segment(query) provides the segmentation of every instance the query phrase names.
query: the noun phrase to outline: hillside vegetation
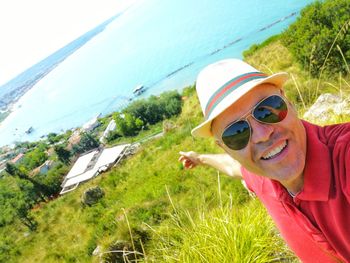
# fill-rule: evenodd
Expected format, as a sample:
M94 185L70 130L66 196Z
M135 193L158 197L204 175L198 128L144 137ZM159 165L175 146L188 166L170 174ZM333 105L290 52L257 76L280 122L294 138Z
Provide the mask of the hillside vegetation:
M12 225L0 228L1 242L1 260L5 262L99 262L101 259L106 262L142 261L149 262L273 262L277 261L298 262L283 243L265 210L258 201L250 197L239 181L232 180L214 170L203 167L188 171L183 169L181 164L177 162L180 150L192 150L200 152L220 152L211 140L191 138L190 130L202 121L202 114L192 86L184 90L182 114L170 120L176 127L160 138L143 144L139 152L108 172L81 186L77 190L32 210L31 215L37 223L36 231L30 231L18 222ZM308 96L308 90L317 85L317 80L309 78L295 63L287 49L282 46L278 39L259 49L247 58L250 63L261 66L265 72L288 71L292 76L286 85L287 96L301 106L300 99L293 79L298 82L303 96ZM105 195L98 204L88 207L81 206L81 196L84 190L98 185L105 191ZM322 83L321 87L336 92L332 87L338 83L331 84ZM100 249L96 256L91 255L98 245Z
M218 262L242 259L238 262L268 262L282 258L287 259L293 258L277 234L271 221L257 200L251 199L241 183L218 174L215 170L202 167L191 171L185 171L177 160L179 150L193 150L201 152L219 152L211 140L198 140L189 136L191 129L203 119L192 87L186 90L182 114L177 118L172 120L176 127L157 140L144 143L141 150L134 156L123 161L119 166L89 182L81 186L76 190L48 203L43 203L30 214L37 223L36 230L30 231L18 222L0 229L1 239L2 261L11 262L98 262L101 258L108 262L140 261L153 262L203 262L203 257L212 263L214 259ZM84 190L97 184L105 191L105 195L98 204L89 207L81 205L81 196ZM101 248L99 256L91 256L98 244ZM122 250L131 251L138 251L138 253L124 253L124 260ZM120 252L106 253L111 250ZM222 244L230 244L229 248Z
M273 223L259 201L249 195L239 180L233 180L208 167L201 167L191 170L184 170L182 164L178 162L179 151L193 151L217 154L220 150L211 139L198 139L190 137L190 131L202 121L202 113L193 87L186 87L182 94L182 106L177 102L167 105L161 103L168 112L181 113L178 116L159 114L159 123L150 123L145 116L136 118L131 116L121 119L119 113L114 116L125 134L132 134L135 128L138 135L124 138L118 133L113 134L108 140L110 144L119 143L123 141L137 141L147 134L160 129L164 126L170 127L162 137L142 143L138 152L124 160L111 170L80 186L74 191L50 201L40 202L24 216L36 224L30 228L14 217L8 222L0 222L0 262L199 262L299 262L284 244ZM350 92L349 77L341 71L336 74L315 77L284 44L283 35L270 38L264 43L255 45L245 53L245 60L268 74L283 71L290 72L290 77L285 86L286 95L296 106L301 116L321 93L329 92L348 96ZM97 185L103 189L105 195L97 204L90 206L82 205L81 198L84 190ZM146 109L143 101L133 103L125 114L144 113ZM11 196L11 190L16 191L19 186L7 178L1 178L8 181L8 187L0 188L9 198L16 199L16 196ZM156 98L152 98L148 111L160 105ZM58 149L68 166L70 158L64 158L66 151ZM60 174L66 173L67 165L60 168ZM142 124L149 123L148 130L142 130ZM102 128L108 125L108 118L104 118ZM55 142L60 140L54 135L49 138ZM346 116L340 121L350 121L350 116ZM15 170L14 174L21 175L23 170ZM28 165L36 166L29 158ZM35 197L40 201L40 190ZM348 62L345 58L344 68L348 67ZM30 187L23 182L22 188Z

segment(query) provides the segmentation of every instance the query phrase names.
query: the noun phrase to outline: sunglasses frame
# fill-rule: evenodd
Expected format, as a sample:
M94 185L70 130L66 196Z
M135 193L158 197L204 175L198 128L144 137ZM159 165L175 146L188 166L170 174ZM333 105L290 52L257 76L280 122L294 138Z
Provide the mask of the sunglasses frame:
M248 111L238 119L234 121L229 124L224 128L222 134L221 132L221 137L220 137L225 146L232 150L234 150L225 143L223 139L223 135L228 128L238 122L243 121L247 122L248 124L250 133L249 134L249 138L247 141L247 143L243 148L235 150L236 151L244 149L249 143L251 138L252 132L252 128L250 123L247 119L250 115L259 123L271 125L276 124L281 122L287 117L289 110L288 104L285 97L283 95L279 94L272 94L262 99L255 104L255 106ZM269 123L258 120L253 114L253 113L258 106L265 100L276 95L282 99L286 105L287 109L287 113L286 115L281 121L273 123Z

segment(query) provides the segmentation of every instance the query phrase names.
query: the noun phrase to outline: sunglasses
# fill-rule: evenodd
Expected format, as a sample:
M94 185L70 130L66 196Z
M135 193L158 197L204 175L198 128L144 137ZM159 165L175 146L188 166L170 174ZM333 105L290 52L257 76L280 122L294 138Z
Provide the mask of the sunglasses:
M254 108L245 115L241 119L230 124L226 127L222 135L222 140L227 147L233 150L240 150L246 147L250 139L252 131L251 127L249 123L246 119L250 114L256 120L261 123L266 124L271 124L278 123L285 119L288 112L287 104L281 96L277 95L273 95L264 99L256 104Z

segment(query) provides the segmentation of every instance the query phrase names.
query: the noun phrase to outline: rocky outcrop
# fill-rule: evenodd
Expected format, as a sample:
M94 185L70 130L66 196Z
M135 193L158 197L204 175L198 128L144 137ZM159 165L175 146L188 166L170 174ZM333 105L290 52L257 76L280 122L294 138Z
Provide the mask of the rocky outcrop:
M316 101L303 116L304 119L321 124L333 122L337 122L341 116L346 115L350 115L350 97L342 97L333 94L325 93L320 96Z

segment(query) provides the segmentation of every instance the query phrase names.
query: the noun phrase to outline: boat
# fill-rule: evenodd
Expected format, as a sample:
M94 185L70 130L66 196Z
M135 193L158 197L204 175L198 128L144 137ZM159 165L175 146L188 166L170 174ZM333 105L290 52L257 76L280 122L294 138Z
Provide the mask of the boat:
M144 85L139 85L133 90L133 94L135 94L137 96L141 94L145 91L145 89Z
M28 134L32 133L34 129L33 128L32 126L28 128L25 132L27 134Z

